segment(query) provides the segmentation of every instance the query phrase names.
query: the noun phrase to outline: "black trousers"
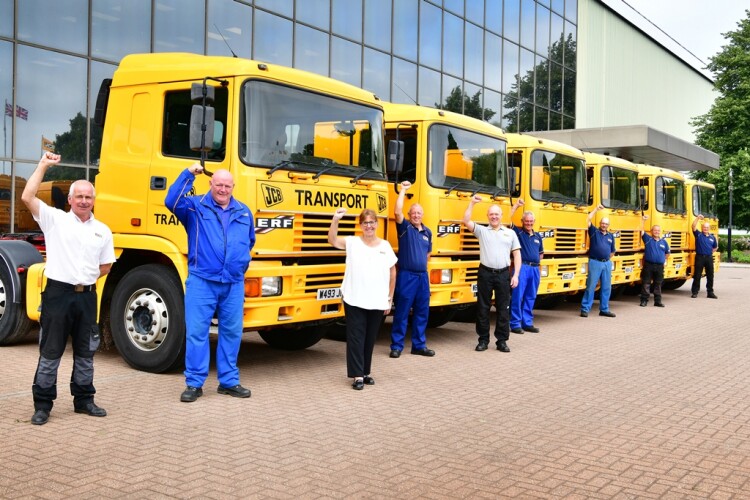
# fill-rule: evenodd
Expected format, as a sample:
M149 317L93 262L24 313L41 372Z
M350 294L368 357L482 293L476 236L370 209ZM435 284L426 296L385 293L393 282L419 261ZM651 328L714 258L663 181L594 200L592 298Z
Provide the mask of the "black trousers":
M704 268L706 275L706 289L708 294L713 293L714 276L713 255L701 255L695 254L693 281L691 288L692 294L697 294L700 289L700 281Z
M489 343L489 332L490 326L489 321L492 296L494 292L496 313L496 322L494 335L497 342L509 340L509 308L511 291L510 282L510 274L508 269L496 272L479 266L477 282L477 312L476 331L480 343Z
M81 409L94 400L95 389L93 383L93 357L99 345L100 336L96 319L96 291L74 292L71 287L48 283L42 295L42 302L40 322L40 356L32 388L35 410L51 410L53 403L57 396L57 372L69 335L72 340L74 362L69 389L74 399L74 408Z
M643 300L647 301L649 297L649 289L650 291L652 280L653 282L653 293L656 304L661 303L662 287L664 276L664 264L660 264L645 262L641 274L641 279L642 285L640 297Z
M349 378L362 377L371 373L371 365L373 349L383 320L384 310L370 310L350 305L344 302L346 325L346 346L347 374Z

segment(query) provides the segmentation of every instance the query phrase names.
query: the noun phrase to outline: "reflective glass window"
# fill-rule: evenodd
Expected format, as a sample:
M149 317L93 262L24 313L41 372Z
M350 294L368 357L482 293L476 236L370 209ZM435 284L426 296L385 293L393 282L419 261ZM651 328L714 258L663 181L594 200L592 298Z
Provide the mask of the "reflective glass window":
M294 0L255 0L255 5L258 7L269 10L290 18L293 16L293 6Z
M562 80L563 70L561 66L554 63L550 63L550 89L549 106L553 111L562 112L562 92L563 82Z
M394 54L413 61L417 61L417 50L418 44L416 27L417 23L419 5L417 0L394 0L393 31L393 48ZM383 10L387 10L386 5Z
M503 22L503 0L485 0L485 28L498 34L502 34Z
M464 75L465 79L478 83L482 83L483 79L483 66L484 68L483 45L484 31L477 26L470 23L466 23L466 29L464 53L465 66L464 69ZM495 60L495 65L499 65L500 59Z
M510 95L503 95L502 122L502 128L512 132L518 132L518 100L514 97Z
M337 37L332 37L331 64L331 77L351 84L360 87L361 85L361 78L362 46L342 39Z
M442 78L442 100L437 101L439 102L441 108L463 114L464 110L463 106L464 102L463 82L460 79L444 74Z
M529 132L534 130L534 104L522 101L519 101L518 120L518 132Z
M191 149L190 145L191 139L190 126L192 106L191 93L190 89L167 92L164 98L164 102L161 144L161 152L166 156L170 156L199 159L202 152ZM228 102L228 92L226 87L215 87L215 99L213 107L215 111L215 123L213 133L213 137L209 136L205 137L205 144L211 148L207 153L206 159L213 161L221 161L225 158Z
M376 94L380 99L390 101L390 83L391 79L390 64L390 55L368 48L364 48L363 71L363 88Z
M586 198L586 171L584 159L569 156L564 154L541 150L535 150L531 156L531 168L526 174L531 180L531 196L535 199L545 201L562 199L570 203L585 202Z
M90 88L88 100L90 121L89 123L90 139L90 154L89 161L91 165L98 165L100 155L103 129L95 124L93 120L98 93L101 86L102 81L113 76L116 66L114 65L92 61L90 71L91 74L89 88Z
M522 100L533 102L534 98L534 80L535 60L533 52L521 48L520 67L519 73L520 77L519 96Z
M551 19L551 30L550 43L551 41L550 59L559 64L562 64L563 60L563 36L564 22L562 18L556 14L552 14Z
M547 7L551 6L550 5L550 0L537 0L538 3Z
M565 5L565 18L575 23L577 22L577 0L566 0Z
M3 99L3 144L0 152L0 156L7 158L11 157L11 147L13 135L12 120L15 110L13 102L13 45L9 42L0 41L0 95Z
M466 0L465 9L465 16L467 20L472 22L478 25L482 26L484 21L484 0Z
M321 31L302 25L297 24L295 28L296 32L295 43L294 67L323 75L328 77L329 65L329 35Z
M211 55L232 56L232 52L242 58L251 58L252 38L252 8L248 6L232 0L209 0L208 7L207 40L207 54Z
M132 53L146 53L150 51L151 26L151 0L92 0L92 16L91 31L92 35L91 52L93 57L119 62L126 55Z
M531 50L534 50L535 36L535 8L536 4L534 0L521 0L521 16L520 41L521 45Z
M52 2L45 0L25 0L18 3L18 39L29 42L56 48L81 54L87 54L88 42L88 0L59 0Z
M292 47L289 42L292 38L292 22L286 19L258 10L256 10L255 16L253 50L253 58L257 60L274 63L287 66L292 66Z
M536 45L536 50L538 54L547 57L549 53L550 35L550 12L547 8L537 5L537 13L536 28L537 32Z
M535 109L535 123L534 130L541 131L548 130L548 111L546 108L538 107L538 105Z
M39 49L19 44L17 48L17 83L15 151L17 158L36 160L40 157L42 140L46 139L55 142L56 153L61 154L65 163L84 163L86 147L87 64L85 59ZM58 75L67 75L59 79ZM49 84L54 80L55 85Z
M576 26L566 21L565 26L565 43L563 59L564 65L567 67L575 69L576 67L576 55L577 35Z
M567 116L563 116L563 124L562 129L574 129L575 127L575 118L573 117Z
M476 85L465 83L464 85L463 114L480 120L484 120L484 109L482 88Z
M378 0L365 0L365 11L364 18L365 22L364 29L365 43L370 46L386 51L390 51L391 45L391 35L390 31L391 21L391 3Z
M560 130L562 127L562 115L553 111L550 111L549 124L549 130Z
M502 92L517 95L518 89L517 81L520 78L519 73L519 46L506 40L503 43L503 64L502 79L503 81Z
M545 107L549 105L549 61L546 59L536 55L535 76L535 100L536 104Z
M154 52L190 52L200 54L204 54L204 25L205 21L204 0L158 0L155 5L154 22Z
M563 74L564 78L563 82L563 112L568 115L575 116L576 77L576 73L573 71L565 69Z
M444 20L443 51L443 71L459 77L463 75L463 51L464 29L464 20L451 14L445 13Z
M500 92L501 86L502 41L500 37L489 32L485 32L485 46L484 69L484 85L489 88Z
M565 1L563 0L552 0L551 5L551 9L555 12L561 15L564 15L564 5Z
M441 101L440 93L441 81L440 75L438 72L419 66L419 87L418 104L420 105L432 107L440 107Z
M13 12L13 0L0 0L0 35L9 37L13 37L13 21L14 17Z
M332 17L332 31L337 34L342 36L360 42L362 39L362 0L333 0Z
M444 8L460 16L464 16L464 0L444 0L443 3Z
M401 103L414 104L417 99L417 68L416 64L394 57L393 60L393 75L392 80L393 86L391 96L392 102Z
M520 13L520 5L519 0L504 0L503 27L504 25L503 37L517 43L520 41L519 33Z
M419 64L426 65L438 69L441 67L441 43L442 19L441 10L433 5L423 1L421 4L419 42Z
M484 90L484 120L496 126L501 127L502 123L502 98L500 93L488 90Z
M330 0L307 0L303 1L297 1L296 20L325 30L329 30L330 22Z

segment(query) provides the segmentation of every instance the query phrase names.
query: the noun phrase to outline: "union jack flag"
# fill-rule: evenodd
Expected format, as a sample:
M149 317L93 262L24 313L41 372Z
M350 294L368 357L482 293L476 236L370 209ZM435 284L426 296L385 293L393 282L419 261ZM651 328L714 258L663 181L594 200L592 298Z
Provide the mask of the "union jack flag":
M21 119L23 120L27 120L28 118L28 110L18 105L16 105L16 116Z
M5 105L5 116L9 116L12 117L13 115L13 109L12 105L6 102Z

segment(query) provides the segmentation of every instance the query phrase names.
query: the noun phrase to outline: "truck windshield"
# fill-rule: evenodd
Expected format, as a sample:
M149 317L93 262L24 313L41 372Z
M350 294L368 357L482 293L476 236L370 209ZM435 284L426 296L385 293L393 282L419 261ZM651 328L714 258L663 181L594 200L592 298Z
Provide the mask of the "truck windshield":
M255 166L323 173L355 177L370 172L376 176L383 176L384 168L382 110L300 89L262 81L249 80L243 83L240 128L240 156L245 163Z
M604 207L614 209L636 210L639 209L637 170L635 171L615 166L603 166L601 173L601 202Z
M584 159L572 157L561 153L539 150L535 150L531 156L531 195L534 199L547 202L578 204L586 204L586 172Z
M692 188L693 205L692 209L694 215L702 215L707 217L716 218L716 189L706 186L694 185Z
M506 151L507 143L501 139L440 124L430 126L428 141L428 177L429 183L435 187L493 194L507 193L508 185L506 162Z
M656 200L656 207L658 211L666 213L681 214L685 213L685 199L684 182L678 179L674 179L669 177L659 176L656 180L655 188Z

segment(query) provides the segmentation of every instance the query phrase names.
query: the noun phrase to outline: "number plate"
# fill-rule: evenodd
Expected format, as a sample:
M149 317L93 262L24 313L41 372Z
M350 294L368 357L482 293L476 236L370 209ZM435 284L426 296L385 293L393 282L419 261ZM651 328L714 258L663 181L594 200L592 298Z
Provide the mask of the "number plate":
M317 300L325 300L336 299L341 298L341 288L328 288L326 289L317 289Z
M568 272L562 274L561 279L566 280L570 280L574 278L575 274L574 272Z
M629 273L633 272L633 266L628 266L626 267L625 268L625 272L628 273Z
M478 290L477 284L476 283L472 283L471 286L471 290L475 297L476 297Z

